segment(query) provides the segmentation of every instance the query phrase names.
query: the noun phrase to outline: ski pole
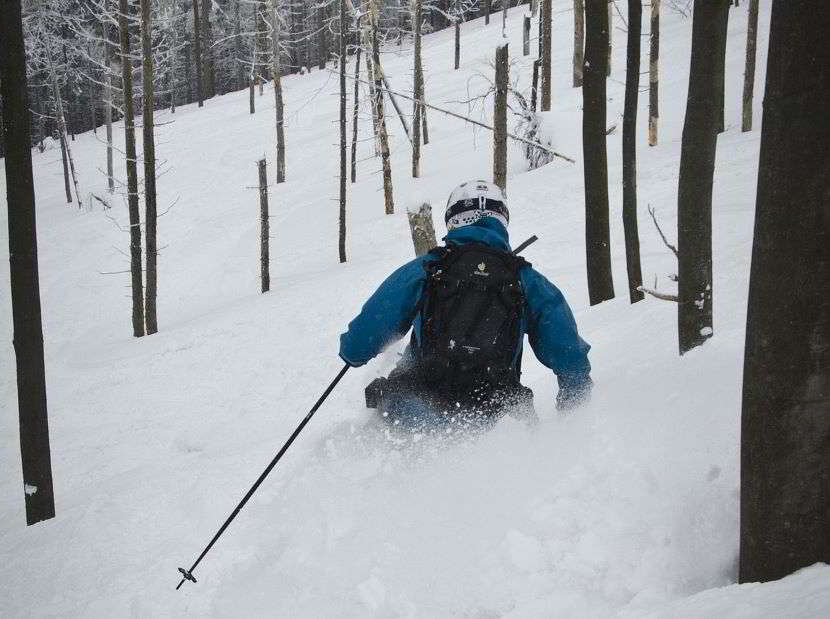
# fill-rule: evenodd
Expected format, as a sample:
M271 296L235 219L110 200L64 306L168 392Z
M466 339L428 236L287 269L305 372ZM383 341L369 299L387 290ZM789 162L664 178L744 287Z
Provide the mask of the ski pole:
M347 362L295 430L236 507L189 569L177 568L183 577L175 589L179 590L186 580L197 583L192 573L235 518L301 432L350 367Z

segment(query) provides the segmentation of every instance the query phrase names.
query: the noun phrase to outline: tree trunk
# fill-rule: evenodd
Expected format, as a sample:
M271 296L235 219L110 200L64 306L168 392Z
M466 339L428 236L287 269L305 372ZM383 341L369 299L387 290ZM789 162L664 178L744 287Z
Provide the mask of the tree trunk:
M280 0L273 0L272 11L272 67L275 103L276 152L276 164L277 168L276 175L277 184L283 183L285 179L285 152L284 129L284 112L283 93L281 83L282 68L280 55L281 31L281 26L278 9Z
M531 111L536 112L537 107L538 91L539 70L540 66L540 59L536 59L533 64L532 80L531 97Z
M253 77L251 76L249 79L249 114L255 114L255 90Z
M612 54L613 32L613 14L614 0L608 0L607 8L608 14L608 38L607 59L606 76L610 77L612 68Z
M830 97L830 48L827 44L830 17L824 0L793 2L773 0L758 175L755 233L750 277L744 373L741 439L741 530L739 582L772 581L816 562L830 563L830 303L830 126L825 118Z
M196 78L196 92L198 103L198 107L203 107L203 72L201 52L201 38L200 34L201 28L201 23L199 9L199 0L192 0L193 8L194 55Z
M6 183L8 213L8 229L11 297L19 415L21 455L27 526L55 516L48 423L37 249L35 203L31 156L31 121L27 94L25 49L19 0L4 3L3 17L0 21L0 38L3 42L3 52L0 56L0 81L2 85L2 110L4 142L6 154L4 159L6 179L15 179Z
M325 70L329 52L328 47L327 26L325 16L326 6L321 6L317 8L319 32L319 47L318 66L320 70Z
M215 64L214 55L212 47L213 43L213 37L212 26L210 18L213 2L212 0L206 0L202 6L202 24L201 33L204 44L204 56L203 60L205 85L207 98L214 97L216 93L215 82Z
M112 67L109 30L107 25L102 26L103 32L106 73L104 77L105 81L105 97L104 106L107 148L106 150L108 191L114 193L113 151L112 106Z
M194 100L192 66L193 63L191 49L191 45L189 41L187 41L184 46L185 60L185 65L184 69L185 73L185 78L187 86L187 103L192 103Z
M718 110L718 132L721 133L725 131L725 66L729 10L729 0L727 0L727 8L719 25L721 29L720 47L718 51L719 57L717 64L718 69L717 86Z
M383 71L380 60L378 33L378 23L377 0L371 0L372 6L371 28L373 61L373 69L375 85L375 106L383 170L385 213L394 214L394 204L389 143L384 114L383 91Z
M719 117L718 83L723 43L721 39L725 32L721 26L728 4L727 0L696 0L694 7L691 60L687 105L683 131L679 174L678 213L679 294L678 315L679 349L681 355L702 344L713 335L712 310L712 248L711 225L712 191Z
M543 24L542 31L542 39L543 53L541 110L544 111L549 111L551 106L551 63L552 51L551 47L552 27L551 0L542 0L542 9L540 15Z
M128 0L119 0L119 9L118 22L120 37L123 103L124 111L126 168L127 175L128 209L130 228L131 287L132 293L132 321L134 338L144 336L144 312L142 258L136 152L133 102L132 63L130 55L130 39L128 19Z
M261 158L257 163L259 188L260 208L260 260L261 282L261 292L264 293L270 291L270 249L269 245L270 237L269 207L268 200L268 188L266 160Z
M423 104L420 106L420 110L422 129L422 145L429 145L429 135L427 117L427 108L425 104L425 88L423 66L422 64L419 74L420 89L421 95L420 100Z
M639 87L641 39L642 0L628 0L628 22L627 61L623 129L623 217L626 251L626 259L630 302L634 303L643 299L643 292L638 289L642 284L637 213L637 164L636 133Z
M613 281L611 268L606 140L606 68L608 43L607 0L587 0L585 4L586 12L586 35L585 62L583 81L583 132L587 273L590 304L594 305L614 297Z
M72 203L72 196L69 175L69 170L67 152L68 145L66 141L65 133L60 129L62 123L58 122L58 130L62 159L62 165L64 181L64 186L67 203Z
M243 63L241 17L241 1L234 2L234 46L235 56L234 60L237 68L237 89L240 90L246 87Z
M407 214L416 257L422 256L437 246L436 237L432 217L432 211L430 203L424 203L416 210L408 210Z
M157 206L155 165L153 68L152 45L151 0L141 0L141 30L143 65L143 146L145 198L146 276L145 301L145 318L146 334L150 335L158 332L156 307L157 285Z
M356 51L355 70L354 89L352 137L351 152L351 182L356 183L357 161L357 147L358 133L360 81L359 81L362 46L358 46Z
M460 66L461 45L460 44L460 18L456 17L454 25L454 69L458 70Z
M584 58L584 5L583 0L574 0L574 41L573 64L573 88L582 87Z
M414 99L412 153L412 177L417 179L420 175L421 118L421 107L420 102L422 97L421 64L421 22L422 18L421 9L421 0L413 0L414 44L414 64L413 81Z
M526 15L523 20L523 56L526 56L530 54L530 37L531 21L530 16Z
M649 146L656 146L658 141L659 97L659 50L660 0L651 0L650 38L649 87L649 109L648 140Z
M339 219L339 263L345 263L347 259L346 250L346 217L347 195L347 127L346 123L347 105L346 74L346 64L347 60L346 47L347 26L346 21L346 0L340 0L339 31L339 56L340 98L339 121L340 153Z
M753 112L752 114L753 102L753 97L755 74L755 67L757 32L759 5L759 0L750 0L746 50L746 60L743 90L742 131L747 132L752 130Z
M489 25L490 21L491 8L492 0L484 0L485 20L485 25Z
M507 145L507 101L509 76L508 55L508 44L506 43L496 48L495 71L494 133L493 182L506 191Z

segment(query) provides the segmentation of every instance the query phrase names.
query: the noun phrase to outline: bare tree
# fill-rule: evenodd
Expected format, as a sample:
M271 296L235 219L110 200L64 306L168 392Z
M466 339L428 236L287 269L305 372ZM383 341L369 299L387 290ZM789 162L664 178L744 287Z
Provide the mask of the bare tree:
M694 6L690 74L686 113L682 137L678 198L678 250L679 254L678 291L678 326L680 355L703 343L713 335L712 308L712 240L711 231L712 192L719 117L718 83L723 57L721 51L725 32L721 25L728 8L727 0L696 0Z
M747 40L746 49L746 59L744 79L742 104L742 132L752 131L753 111L752 113L755 72L756 47L759 5L759 0L750 0L748 20Z
M114 193L113 148L112 111L113 106L112 93L112 72L110 30L109 25L103 22L102 29L104 44L105 62L106 68L105 77L106 83L104 91L105 95L104 108L106 131L106 137L107 147L106 152L108 189L110 193Z
M493 182L506 191L507 145L507 101L509 76L508 53L508 45L506 40L496 48L495 73L494 128Z
M741 434L741 531L739 577L741 583L775 580L816 562L830 562L830 366L830 158L830 124L824 118L830 98L830 47L827 43L830 15L824 0L787 1L773 0L764 103L747 320Z
M414 103L412 153L412 177L417 179L420 175L421 118L421 101L423 96L421 74L421 35L422 5L421 0L412 0L414 31L414 89Z
M351 153L351 182L356 183L357 163L357 151L358 129L360 83L359 79L360 71L360 63L362 50L362 46L358 46L355 57L354 97L353 106L353 115Z
M143 69L143 157L144 161L146 262L145 315L146 334L151 335L158 331L156 308L157 284L157 207L153 110L154 106L152 32L151 11L150 0L141 0L141 30Z
M201 52L201 24L199 8L199 0L192 0L193 10L194 57L196 77L196 91L198 103L198 107L203 107L203 99L204 95L203 84L203 70Z
M20 1L11 0L4 3L0 29L3 51L0 55L0 82L2 86L2 109L6 179L15 179L5 183L7 192L11 295L13 326L13 340L16 362L21 454L27 526L54 517L55 511L51 468L38 268L34 189L31 156L31 122L27 92L26 63Z
M120 38L120 57L122 73L122 88L124 113L128 208L130 231L130 245L133 336L138 337L144 336L144 310L141 235L139 205L133 100L132 69L128 15L128 0L119 0L118 23Z
M280 0L272 0L272 67L275 103L276 151L276 180L277 184L285 182L285 150L284 127L284 109L282 83L281 48L281 18L279 12Z
M573 88L582 87L584 58L584 30L585 26L584 19L584 4L583 0L574 0L574 41L573 64Z
M649 71L649 109L648 140L649 146L657 146L658 138L659 98L659 40L660 10L661 0L651 0Z
M586 228L586 248L589 297L591 306L614 297L613 281L611 267L606 138L606 70L608 39L607 0L586 0L586 35L585 62L583 81L583 139Z
M552 23L551 0L542 0L540 15L540 19L542 22L541 32L542 36L542 82L541 111L549 111L551 106L551 63L552 51L551 47L552 43L551 39L552 35L551 29Z
M340 151L339 222L339 259L340 263L346 262L346 222L347 178L347 145L346 118L347 102L346 79L346 64L347 60L346 49L347 28L346 17L346 0L340 0L339 31L339 61L340 95L339 121Z
M628 0L628 22L627 61L623 129L623 217L626 251L626 259L630 302L634 303L643 299L643 293L640 289L642 282L637 213L637 164L636 133L639 87L641 40L642 0Z
M260 207L260 264L261 292L264 293L270 291L270 226L269 213L267 172L266 161L264 158L257 161Z
M389 143L385 120L383 97L384 90L383 85L383 71L380 60L380 50L378 21L379 17L378 10L378 0L370 0L370 18L372 49L372 71L374 75L374 107L380 145L383 174L385 210L386 214L394 214L394 203L392 183Z

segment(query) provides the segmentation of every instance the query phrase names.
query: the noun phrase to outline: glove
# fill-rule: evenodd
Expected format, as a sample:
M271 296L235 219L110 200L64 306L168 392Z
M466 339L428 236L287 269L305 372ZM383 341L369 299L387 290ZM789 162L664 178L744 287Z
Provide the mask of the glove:
M588 375L577 379L559 377L559 390L556 400L556 407L558 411L565 412L573 410L586 403L590 400L591 391L593 387L593 382Z

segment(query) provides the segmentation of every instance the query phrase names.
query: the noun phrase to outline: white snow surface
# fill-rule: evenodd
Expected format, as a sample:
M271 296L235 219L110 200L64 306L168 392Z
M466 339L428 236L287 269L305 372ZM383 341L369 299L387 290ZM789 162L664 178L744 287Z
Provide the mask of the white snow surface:
M513 244L539 234L525 256L564 291L591 351L596 387L591 403L567 416L554 412L554 377L526 351L524 381L534 389L541 423L534 431L508 418L487 435L456 441L414 436L400 446L376 430L363 406L363 387L394 364L399 345L345 378L261 489L194 573L199 581L174 592L180 565L187 568L338 370L338 335L381 280L413 254L404 207L426 197L439 213L449 191L461 181L490 175L491 134L429 110L431 142L423 151L421 180L409 179L409 146L390 110L396 214L384 216L380 169L370 140L360 143L359 181L349 187L348 264L337 262L336 79L326 71L285 78L287 183L271 186L272 291L259 295L257 159L265 154L274 175L273 96L268 88L251 117L244 91L158 114L157 154L167 171L159 180L160 219L159 334L139 339L131 337L128 274L127 248L126 207L120 195L108 213L65 206L58 150L34 152L50 426L57 518L26 528L23 511L10 302L0 297L0 407L0 607L5 617L606 617L817 616L830 614L830 568L818 565L774 584L735 586L738 531L738 440L743 342L768 26L768 4L762 3L754 132L740 133L740 101L747 8L732 8L729 31L726 131L719 139L714 201L715 330L710 342L680 359L677 354L675 305L650 298L633 306L628 303L621 218L620 130L607 139L616 300L589 308L585 280L583 194L579 116L581 92L570 87L572 21L569 0L554 1L553 112L557 148L577 159L526 172L519 145L510 144L508 189ZM639 197L643 268L646 283L669 293L675 264L644 211L652 204L670 238L674 238L677 174L688 71L691 19L666 9L662 23L660 145L646 147L646 96L640 97ZM480 20L463 25L461 71L452 71L452 30L424 37L426 96L433 103L467 114L462 100L484 88L494 41L501 36L501 19L495 15L489 28ZM106 195L102 130L71 142L84 195ZM522 7L507 18L514 77L527 89L533 58L520 56ZM618 122L623 102L624 46L616 35L607 122ZM405 48L390 48L383 59L393 88L410 89L411 58ZM6 224L0 225L0 259L7 260ZM372 135L365 108L360 135ZM8 270L1 269L0 290L8 291ZM117 124L116 144L123 145L123 125Z

